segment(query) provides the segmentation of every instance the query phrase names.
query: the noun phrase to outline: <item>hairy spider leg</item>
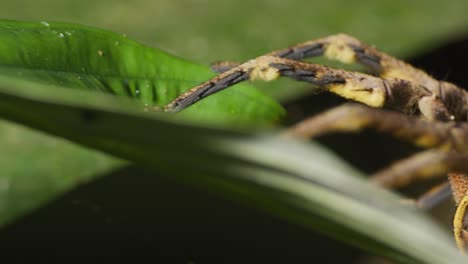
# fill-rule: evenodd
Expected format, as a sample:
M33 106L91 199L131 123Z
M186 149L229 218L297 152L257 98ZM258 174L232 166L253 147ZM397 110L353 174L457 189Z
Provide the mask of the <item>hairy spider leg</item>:
M311 40L282 49L276 50L265 55L297 60L301 60L314 57L323 56L328 59L338 61L347 64L359 63L367 67L375 74L383 78L396 78L418 83L426 87L432 88L431 91L438 92L439 86L439 82L423 71L416 68L407 63L364 43L353 37L346 34L338 34ZM234 62L223 61L212 64L212 69L220 74L241 64Z
M344 104L313 117L307 119L287 129L283 135L288 137L303 138L316 137L327 133L338 132L358 132L367 128L374 129L380 132L388 133L395 137L425 148L436 148L443 153L451 153L452 161L446 159L441 160L448 166L453 169L457 162L467 155L465 153L468 148L468 124L457 124L453 122L429 121L411 116L402 115L393 111L371 108L356 104ZM435 163L436 155L432 152L422 153L398 162L374 175L373 180L386 187L398 187L405 186L414 179L427 177L449 171L446 167L441 167ZM464 185L465 190L459 190L455 196L458 202L468 189L468 184L457 183L456 186ZM450 165L453 161L455 165Z
M455 166L447 160L452 157L458 157L458 155L454 153L437 150L427 150L415 154L407 158L400 160L381 170L373 174L371 180L381 186L388 188L396 188L403 187L419 179L423 180L444 175Z
M321 65L302 62L290 59L271 56L262 56L244 63L209 80L187 91L179 96L163 108L166 112L177 112L216 92L243 81L251 79L257 79L267 81L272 81L282 76L310 83L320 88L352 100L360 102L373 107L387 107L395 109L405 113L411 113L418 107L418 103L421 98L425 96L429 96L430 92L418 85L405 80L395 79L384 79L367 74L336 69ZM439 111L440 115L445 111Z
M322 56L332 60L336 60L346 64L359 63L367 67L376 75L384 79L396 79L409 81L415 86L419 85L429 93L426 94L427 98L418 97L418 100L423 99L421 103L418 111L409 111L409 109L395 109L402 112L411 114L415 112L422 112L422 115L431 120L442 120L437 116L440 111L447 112L449 118L462 121L467 121L468 105L468 93L454 84L434 79L424 71L418 69L407 63L366 44L351 36L344 34L337 34L322 38L311 40L286 48L270 52L266 55L292 59L296 60L300 60L313 57ZM211 66L216 72L223 72L229 70L239 65L238 63L230 62L219 62ZM400 90L400 94L394 94L395 98L405 93ZM412 95L410 90L404 95L407 97ZM390 88L389 92L393 92Z

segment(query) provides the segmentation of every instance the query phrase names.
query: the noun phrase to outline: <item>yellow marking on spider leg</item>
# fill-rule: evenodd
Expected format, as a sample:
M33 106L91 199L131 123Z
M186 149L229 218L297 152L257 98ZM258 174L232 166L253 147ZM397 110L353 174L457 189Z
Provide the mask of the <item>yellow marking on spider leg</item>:
M250 79L252 80L256 80L271 81L277 79L281 76L279 70L270 66L272 62L271 58L269 57L261 57L249 62L252 64L252 68L250 72Z
M324 56L329 59L339 61L343 63L350 64L355 62L356 58L354 50L349 47L346 42L337 40L332 42L328 43L325 49Z
M454 218L453 222L454 228L454 234L456 242L457 245L460 250L460 251L465 252L465 249L466 245L463 236L464 229L463 224L467 209L468 205L468 196L465 195L460 202L457 208Z
M348 81L343 84L334 84L328 86L329 91L339 95L345 98L357 101L373 107L383 107L385 100L385 96L386 94L384 89L365 89L360 86Z
M280 74L278 70L274 68L270 67L266 68L254 68L250 74L250 79L252 80L256 80L271 81L276 79L280 77Z

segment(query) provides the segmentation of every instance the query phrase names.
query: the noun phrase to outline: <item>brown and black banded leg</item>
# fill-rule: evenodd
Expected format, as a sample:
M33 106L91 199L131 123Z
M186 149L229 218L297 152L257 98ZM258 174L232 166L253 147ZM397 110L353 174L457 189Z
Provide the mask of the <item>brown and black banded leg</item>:
M412 111L417 105L419 97L420 98L431 94L425 89L421 89L421 86L407 81L396 79L388 79L384 80L378 77L372 76L367 74L336 69L321 65L306 63L284 58L269 56L262 56L244 63L205 82L189 90L164 107L164 110L168 112L177 112L206 97L221 90L238 83L249 79L269 81L276 79L282 76L310 83L316 86L346 98L360 102L373 107L381 107L386 106L392 108L398 109L403 112Z
M427 87L432 86L438 86L439 82L435 80L423 71L416 68L407 63L364 43L357 39L346 34L337 34L322 38L305 42L285 49L274 51L267 55L271 55L299 60L311 57L320 56L326 57L327 59L339 61L346 64L359 63L367 67L377 75L383 78L397 78L415 82Z
M298 60L319 56L323 56L329 59L339 61L345 63L359 63L371 69L374 74L386 80L395 80L393 79L405 80L412 83L412 87L419 86L420 90L416 94L413 89L394 91L389 88L389 95L397 99L400 98L411 100L411 97L418 100L423 97L427 97L419 105L425 112L421 111L424 116L429 119L442 120L438 116L441 108L444 116L443 119L467 121L468 105L468 94L462 89L451 83L436 80L423 71L416 68L400 60L364 43L353 37L345 34L338 34L322 38L309 41L286 48L270 52L265 56L272 56ZM218 72L223 72L239 65L231 62L220 62L212 65L212 69ZM400 105L389 107L405 113L412 112L407 109L401 109ZM422 95L424 89L427 95Z
M400 60L364 43L353 37L345 34L337 34L309 41L271 52L265 55L280 57L297 60L301 60L313 57L323 56L331 60L339 61L346 64L359 63L367 67L373 72L383 78L397 78L417 82L424 86L438 86L438 82L424 72ZM239 65L233 62L219 62L212 65L213 70L217 72L223 72Z

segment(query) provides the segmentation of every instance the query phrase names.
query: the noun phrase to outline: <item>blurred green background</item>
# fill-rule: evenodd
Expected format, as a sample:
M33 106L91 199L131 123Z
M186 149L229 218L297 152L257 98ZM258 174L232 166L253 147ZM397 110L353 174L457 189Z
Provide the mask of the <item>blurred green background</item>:
M431 48L449 38L468 32L468 20L466 13L468 2L461 0L433 1L417 0L386 0L378 1L364 0L350 1L342 0L312 1L300 0L252 0L223 1L203 0L135 0L131 1L119 0L75 1L69 0L19 0L15 1L2 1L0 17L9 19L59 21L78 23L100 27L122 33L152 46L158 47L191 60L204 63L222 59L243 60L267 51L310 39L340 32L348 33L399 56L408 56Z
M350 34L385 51L402 58L410 58L429 51L445 43L468 36L468 0L427 1L423 0L359 0L355 1L339 0L273 0L267 1L243 0L231 1L197 0L192 1L184 0L86 0L79 1L65 0L20 0L10 1L0 0L0 18L5 19L40 21L58 21L83 24L102 28L125 34L129 37L153 47L157 47L184 58L207 65L211 62L221 60L243 61L275 49L281 48L311 39L341 32ZM82 183L96 175L101 174L120 166L122 162L106 155L74 145L64 140L47 136L35 131L4 121L0 121L0 189L7 190L0 193L0 212L14 209L22 214L54 196L55 185L61 185L65 190ZM15 203L14 198L20 196L27 197L35 203Z

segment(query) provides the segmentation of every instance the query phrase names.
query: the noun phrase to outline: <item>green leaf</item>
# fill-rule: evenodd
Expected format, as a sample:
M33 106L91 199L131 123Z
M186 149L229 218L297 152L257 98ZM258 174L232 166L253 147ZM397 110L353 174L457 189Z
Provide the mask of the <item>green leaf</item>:
M263 135L192 126L169 120L163 115L144 113L135 109L135 103L103 95L93 95L74 90L61 89L13 79L0 76L0 116L69 139L84 145L99 149L168 173L177 180L191 184L262 209L293 222L312 229L316 229L359 246L402 262L437 263L463 263L467 260L458 253L448 235L416 210L400 205L396 196L372 185L357 172L325 150L315 145ZM12 216L10 211L2 211L0 215L0 221ZM5 195L5 190L0 189L0 195ZM11 178L11 185L17 184Z
M160 50L151 48L138 43L122 35L94 28L71 24L40 22L34 23L11 21L0 21L0 74L12 75L38 82L73 88L100 91L117 95L137 98L146 106L163 106L186 90L215 75L207 67L195 64L168 54ZM181 115L197 120L219 124L219 123L235 125L270 124L279 120L284 114L282 107L272 99L250 86L242 84L222 92L184 111Z
M84 92L97 91L139 99L140 104L132 105L141 112L144 104L153 105L163 105L183 91L213 75L207 67L195 64L138 43L124 36L95 28L60 23L0 21L0 75L15 76L19 78L62 88L73 88ZM107 171L122 165L122 161L97 152L70 144L66 141L52 138L0 121L1 151L4 158L0 160L1 171L0 188L5 190L0 198L0 212L8 211L4 218L0 219L0 225L26 212L78 184L99 176ZM270 124L281 117L285 111L276 102L249 85L240 85L208 100L196 105L177 115L188 119L192 122L199 121L231 126L260 125Z

